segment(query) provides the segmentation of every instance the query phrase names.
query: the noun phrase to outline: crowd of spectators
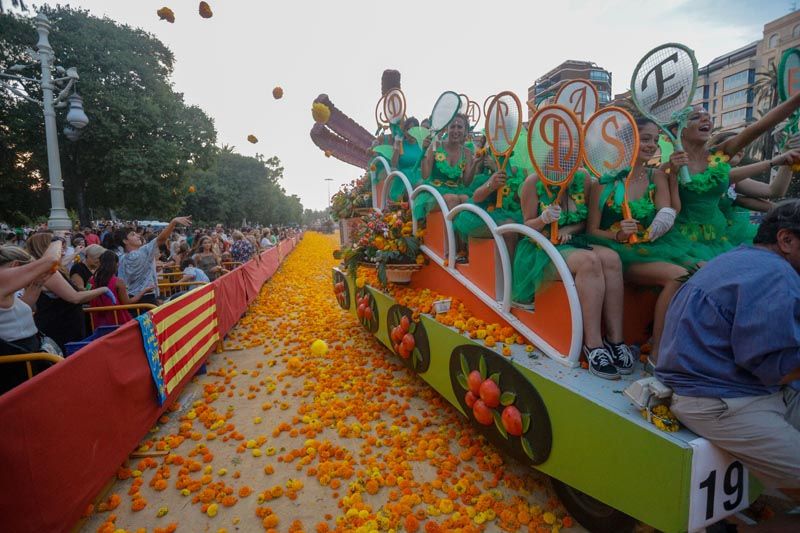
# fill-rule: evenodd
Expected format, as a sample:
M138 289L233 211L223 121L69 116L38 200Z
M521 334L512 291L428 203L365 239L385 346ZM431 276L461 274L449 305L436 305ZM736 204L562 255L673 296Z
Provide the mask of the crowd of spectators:
M221 224L208 228L194 228L190 217L177 217L167 224L144 224L104 221L61 235L50 232L46 227L3 229L0 233L0 356L44 351L63 356L67 343L83 340L88 335L90 327L121 324L133 319L128 310L118 309L93 313L91 326L83 307L103 307L121 304L161 304L169 295L160 293L159 285L178 285L187 290L215 279L283 240L297 235L300 229L289 227L259 227L225 228ZM8 370L9 364L0 367L0 394L25 378L23 374Z

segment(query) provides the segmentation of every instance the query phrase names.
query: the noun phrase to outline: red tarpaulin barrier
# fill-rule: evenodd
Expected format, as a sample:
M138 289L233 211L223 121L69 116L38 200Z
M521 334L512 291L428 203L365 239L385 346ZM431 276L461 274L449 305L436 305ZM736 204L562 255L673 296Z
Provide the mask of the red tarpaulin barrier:
M0 397L0 530L18 532L69 531L101 490L195 373L191 371L163 406L159 408L137 321L130 322L112 333L98 339L65 360ZM294 247L294 240L285 240L276 247L262 253L258 260L252 260L215 281L220 335L224 336L244 313L262 286L277 270L281 262Z

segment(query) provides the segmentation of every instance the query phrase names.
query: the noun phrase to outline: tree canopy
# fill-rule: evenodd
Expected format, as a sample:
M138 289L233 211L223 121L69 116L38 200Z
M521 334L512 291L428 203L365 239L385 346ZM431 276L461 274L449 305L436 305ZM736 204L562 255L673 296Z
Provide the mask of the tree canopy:
M171 78L175 59L171 51L154 36L136 28L92 16L86 11L62 6L41 8L51 21L51 39L58 65L77 68L80 78L78 89L90 122L77 142L68 141L61 130L66 123L61 112L57 122L67 208L76 209L85 223L91 214L99 218L111 209L124 218L168 218L186 206L208 221L240 221L244 217L260 223L301 222L302 208L297 197L287 196L278 183L283 170L277 157L266 159L241 156L215 146L217 135L213 120L198 107L186 104L182 94L174 90ZM0 212L11 222L19 222L28 217L46 215L49 207L48 176L42 108L4 91L0 103ZM24 49L36 47L37 36L33 19L0 14L0 69L33 62ZM38 100L42 93L34 83L24 89ZM24 73L30 77L39 77L37 64ZM197 194L187 193L193 181Z
M258 222L263 224L270 223L284 224L301 222L303 211L299 198L295 195L287 196L279 182L283 175L283 168L277 156L265 160L262 156L249 157L234 153L231 147L223 147L217 155L215 163L208 169L197 168L188 175L191 191L186 198L186 210L198 222L220 222L232 225L240 224L245 220L249 223Z

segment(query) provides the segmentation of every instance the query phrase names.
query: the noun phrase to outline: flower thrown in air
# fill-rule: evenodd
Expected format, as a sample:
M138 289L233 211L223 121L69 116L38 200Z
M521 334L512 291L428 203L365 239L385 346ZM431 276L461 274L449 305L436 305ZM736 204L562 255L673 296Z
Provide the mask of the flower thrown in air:
M175 23L175 17L174 13L170 8L166 7L162 7L161 9L157 10L157 14L161 20L165 20L171 23Z
M208 3L204 1L200 1L198 9L199 13L202 18L211 18L213 14L211 9Z
M258 141L257 137L251 134L247 136L247 140L251 143L255 145Z

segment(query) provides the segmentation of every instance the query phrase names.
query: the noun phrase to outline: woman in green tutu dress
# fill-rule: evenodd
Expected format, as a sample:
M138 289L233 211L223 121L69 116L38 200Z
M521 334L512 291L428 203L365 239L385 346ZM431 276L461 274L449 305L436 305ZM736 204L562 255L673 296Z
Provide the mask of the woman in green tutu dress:
M677 187L675 180L670 180L662 171L644 166L658 151L659 128L649 119L638 119L637 124L640 142L637 158L633 168L602 176L593 185L587 227L591 242L605 245L617 252L622 262L625 279L637 285L661 287L654 313L652 360L656 360L666 312L672 297L681 285L679 278L686 275L694 260L686 257L692 243L672 228L677 212L672 208L671 191ZM628 187L628 201L632 218L625 220L622 209L626 179L629 172L633 172ZM639 243L629 243L631 235L636 235Z
M390 163L392 169L401 171L408 179L413 189L422 182L420 165L423 154L423 150L416 138L409 133L410 129L419 126L418 119L410 117L402 124L402 135L383 135L383 145L372 149L386 157L391 150ZM400 202L407 193L404 184L396 178L390 186L389 198L396 202Z
M758 225L750 221L753 212L766 212L774 205L769 200L785 196L792 178L791 166L800 160L800 151L795 148L798 140L790 139L785 152L771 159L748 165L739 166L745 151L741 150L730 159L731 171L731 181L737 181L720 197L719 206L728 223L727 233L728 239L734 246L742 244L752 244ZM725 132L715 135L710 141L710 146L718 146L728 139L736 136L735 132ZM766 184L751 177L769 172L771 180ZM779 167L777 171L772 172L775 167Z
M743 180L744 176L731 175L730 159L761 135L791 115L800 105L800 96L799 92L735 135L709 150L709 142L713 125L709 113L701 106L695 106L689 115L687 124L682 133L684 151L676 151L670 157L669 172L676 177L682 165L687 165L691 176L691 182L679 184L680 209L675 224L676 229L693 243L688 255L700 262L708 261L717 255L733 248L734 244L728 236L728 221L719 206L719 199L727 191L730 184Z
M508 167L508 172L496 172L493 156L484 153L481 157L476 156L476 172L473 182L472 195L468 202L484 209L492 220L498 225L509 223L522 223L522 213L519 194L524 178L516 167ZM479 216L470 212L463 212L458 214L453 223L454 228L462 238L492 238L489 230ZM517 238L517 233L508 233L503 236L511 258L513 260ZM503 194L501 207L497 207L497 194Z
M584 352L588 361L590 372L606 379L619 379L621 374L630 374L633 369L633 356L623 339L623 287L622 268L619 256L610 249L602 246L586 246L584 231L588 214L587 193L591 187L591 179L587 172L578 172L563 195L560 204L554 203L559 191L559 187L548 187L534 174L527 177L522 188L521 199L524 224L550 238L551 222L558 221L558 243L555 247L564 259L573 276L580 301L583 318ZM531 239L523 238L517 245L513 265L512 298L516 307L524 307L532 302L535 295L547 280L554 279L555 270L551 260L544 250ZM607 339L602 338L602 324L606 327Z
M422 183L433 187L442 195L446 204L449 209L468 200L471 193L470 187L475 169L472 151L465 147L466 137L469 125L467 117L461 113L453 118L447 129L447 138L442 142L435 138L428 147L421 163L421 171ZM432 195L423 193L417 196L414 207L414 214L417 219L425 218L429 212L437 208L436 203Z

